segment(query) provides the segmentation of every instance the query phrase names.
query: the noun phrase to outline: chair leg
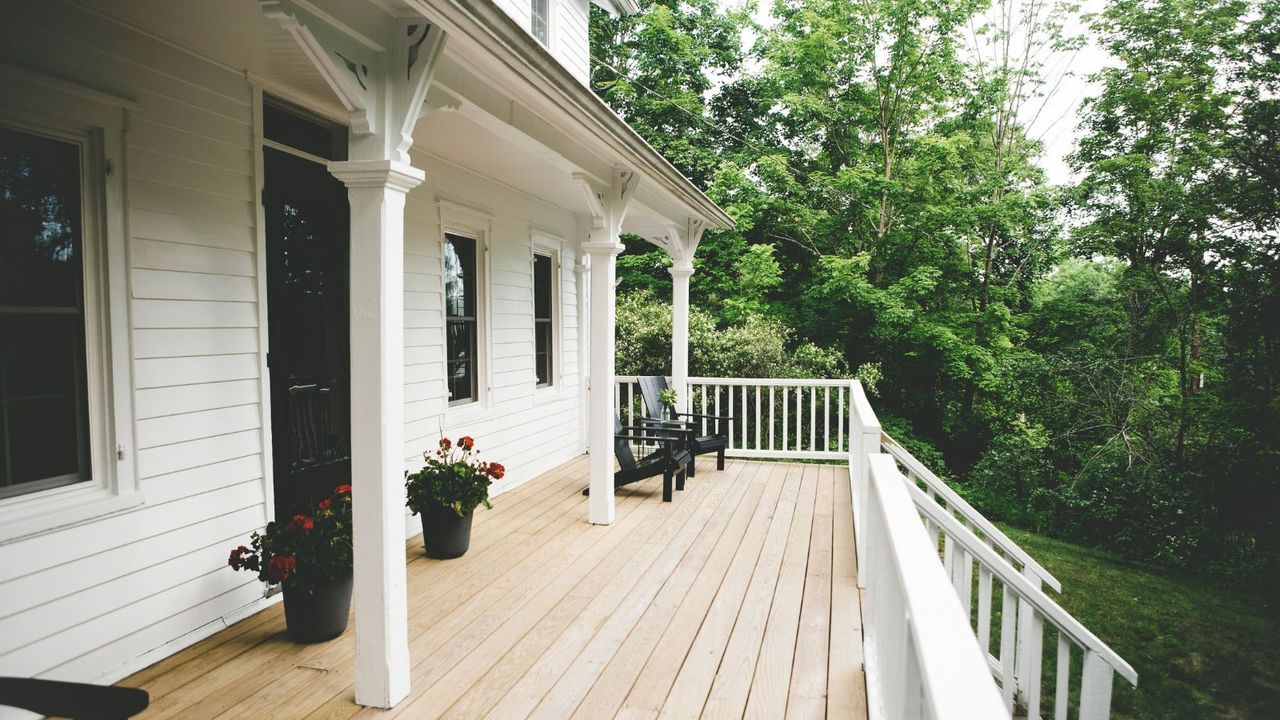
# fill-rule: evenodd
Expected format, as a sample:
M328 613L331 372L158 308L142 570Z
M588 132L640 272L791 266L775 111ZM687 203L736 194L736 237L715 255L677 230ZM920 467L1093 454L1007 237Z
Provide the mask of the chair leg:
M687 473L685 468L681 468L675 471L676 490L681 491L685 490L685 481Z
M725 448L720 448L717 453L717 470L724 470L725 464Z
M663 484L663 502L672 502L672 489L673 471L668 470L664 473Z
M687 477L696 477L696 455L691 455L691 459L687 467Z

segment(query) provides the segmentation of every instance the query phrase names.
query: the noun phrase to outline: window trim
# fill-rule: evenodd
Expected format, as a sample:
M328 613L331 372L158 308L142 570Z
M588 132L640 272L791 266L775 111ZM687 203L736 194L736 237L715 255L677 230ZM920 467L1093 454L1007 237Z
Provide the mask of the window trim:
M556 0L546 0L547 6L544 20L546 27L546 37L545 42L536 35L533 31L533 2L536 0L529 0L530 21L529 28L530 35L549 52L553 52L556 36L554 19L555 15L555 9L557 4Z
M493 220L490 213L443 199L438 199L439 223L439 274L442 299L440 308L441 368L441 394L444 401L446 424L473 422L483 418L490 408L492 391L492 367L491 304L489 300L490 276L490 250ZM476 321L477 396L474 400L454 403L448 397L447 373L448 317L443 297L445 272L444 249L447 233L473 239L476 244Z
M10 85L12 99L0 108L0 123L16 130L74 142L81 146L85 354L90 480L0 498L0 545L42 534L144 504L144 497L137 474L134 437L125 206L124 201L125 141L130 113L138 107L135 102L1 63L0 73Z

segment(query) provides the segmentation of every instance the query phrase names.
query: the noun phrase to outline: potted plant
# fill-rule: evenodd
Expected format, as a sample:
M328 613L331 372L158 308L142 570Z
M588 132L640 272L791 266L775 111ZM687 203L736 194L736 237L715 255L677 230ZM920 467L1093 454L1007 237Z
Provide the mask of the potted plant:
M677 392L673 389L665 388L659 391L659 402L663 405L664 419L670 420L675 418L675 408L678 398Z
M504 476L505 468L499 463L477 461L473 438L464 435L455 446L448 438L441 438L437 451L424 453L425 466L416 473L406 473L407 506L422 517L424 545L428 557L439 559L458 558L468 550L474 508L482 504L490 509L489 488L493 481Z
M331 497L320 502L311 515L297 514L288 523L270 522L262 533L252 533L250 546L241 545L231 551L228 563L234 570L257 572L260 581L283 586L287 632L291 640L302 643L322 642L341 635L347 627L352 595L352 532L351 485L336 487Z

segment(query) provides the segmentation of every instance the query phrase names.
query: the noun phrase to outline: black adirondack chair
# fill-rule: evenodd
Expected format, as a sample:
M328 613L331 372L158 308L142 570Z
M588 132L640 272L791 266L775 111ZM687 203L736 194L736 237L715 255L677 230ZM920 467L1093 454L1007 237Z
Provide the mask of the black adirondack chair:
M693 456L714 452L717 456L717 470L723 470L728 440L729 423L733 421L733 417L691 413L674 413L671 420L662 418L663 405L660 399L660 393L669 388L664 376L643 376L638 379L647 417L641 419L642 424L651 427L679 428L691 433L687 440L687 447ZM713 420L713 432L705 435L695 434L701 420ZM692 477L695 473L694 466L691 462L687 474Z
M687 448L689 434L674 429L642 426L624 426L615 412L615 437L614 444L615 456L620 466L614 476L614 488L661 475L663 476L663 502L672 502L673 481L676 490L683 490L686 470L692 466L692 456ZM638 458L632 448L633 442L645 453ZM582 495L588 495L590 488L582 490Z
M134 688L107 686L26 678L0 677L0 706L19 708L50 717L69 718L76 720L125 720L145 710L149 704L149 696L146 691Z

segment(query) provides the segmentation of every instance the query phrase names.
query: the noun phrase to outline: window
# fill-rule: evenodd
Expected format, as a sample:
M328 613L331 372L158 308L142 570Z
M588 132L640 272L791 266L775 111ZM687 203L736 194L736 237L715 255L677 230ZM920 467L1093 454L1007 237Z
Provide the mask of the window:
M536 383L538 387L547 387L553 384L554 350L553 293L553 261L551 256L540 253L534 254L533 275L535 349L535 367Z
M477 264L477 243L475 239L446 233L444 253L445 291L447 347L446 353L449 400L451 405L473 402L478 399L478 355Z
M86 379L85 298L81 148L80 144L0 126L0 499L91 480Z
M531 0L531 31L535 38L537 39L545 46L549 45L549 25L548 20L549 0Z

